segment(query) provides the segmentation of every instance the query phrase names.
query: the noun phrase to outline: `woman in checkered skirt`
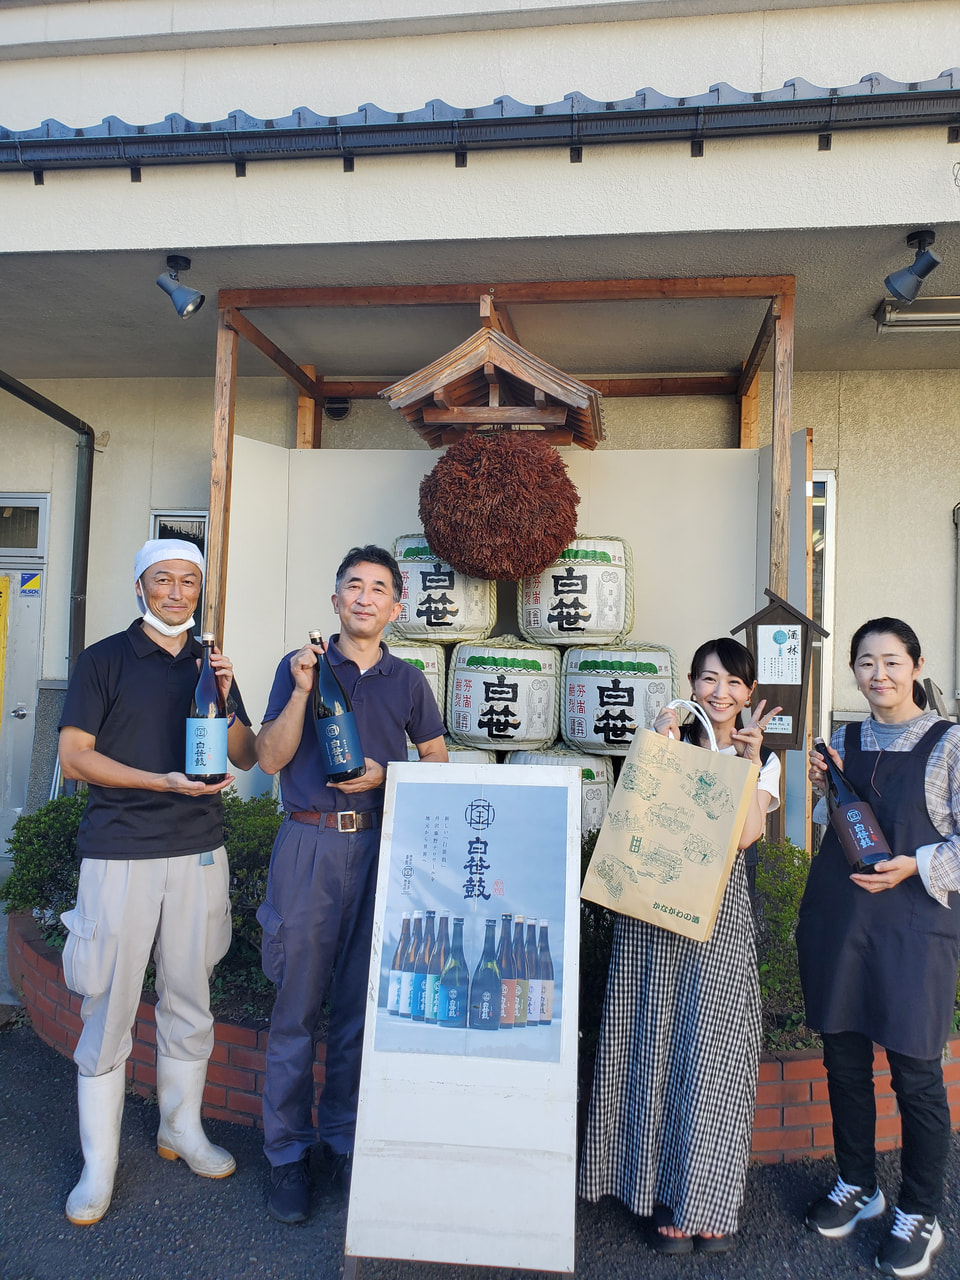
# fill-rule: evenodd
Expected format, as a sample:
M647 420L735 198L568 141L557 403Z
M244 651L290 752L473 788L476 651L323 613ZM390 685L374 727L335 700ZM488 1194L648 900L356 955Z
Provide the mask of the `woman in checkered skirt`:
M616 922L587 1134L580 1172L580 1194L590 1201L612 1194L643 1218L653 1218L650 1245L659 1253L724 1252L737 1229L751 1140L761 1029L753 917L743 853L737 855L710 940L701 943L623 915ZM761 836L767 815L779 805L779 759L762 748L762 732L773 713L763 716L763 702L745 724L742 717L757 684L753 654L730 637L722 637L701 645L694 655L689 676L693 697L710 719L721 750L762 764L758 787L740 838L741 851ZM653 723L656 732L708 746L705 731L697 720L680 728L674 710L663 710Z

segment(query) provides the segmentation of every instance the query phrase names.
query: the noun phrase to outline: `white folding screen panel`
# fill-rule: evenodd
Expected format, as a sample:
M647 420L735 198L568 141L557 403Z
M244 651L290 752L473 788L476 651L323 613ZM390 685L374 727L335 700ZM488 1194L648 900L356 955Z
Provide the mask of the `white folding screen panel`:
M580 776L576 767L401 764L389 767L367 1003L359 1109L346 1240L349 1255L569 1272L574 1268L580 847ZM417 1021L390 1012L389 974L404 911L448 912L455 932L462 930L466 967L472 977L481 965L486 920L495 920L498 935L504 913L548 921L556 989L549 1023L481 1029L448 1021Z

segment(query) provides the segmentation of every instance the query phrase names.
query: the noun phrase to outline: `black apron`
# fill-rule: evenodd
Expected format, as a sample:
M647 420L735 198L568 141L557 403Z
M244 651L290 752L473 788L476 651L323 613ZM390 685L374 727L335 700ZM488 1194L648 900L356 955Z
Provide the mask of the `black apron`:
M799 915L796 937L808 1027L825 1032L858 1031L884 1047L917 1059L937 1059L952 1028L960 952L960 895L950 893L948 910L927 893L918 874L890 889L873 895L850 880L851 869L831 827L811 865ZM860 794L871 804L894 855L915 856L918 847L943 841L928 815L924 787L925 770L931 752L952 723L938 720L910 752L863 752L860 746L861 724L848 724L845 733L844 772Z

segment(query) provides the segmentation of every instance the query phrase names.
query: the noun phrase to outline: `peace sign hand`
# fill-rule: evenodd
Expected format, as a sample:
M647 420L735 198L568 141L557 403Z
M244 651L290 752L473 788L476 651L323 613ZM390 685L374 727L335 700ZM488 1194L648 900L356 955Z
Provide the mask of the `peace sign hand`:
M762 699L755 710L751 719L742 729L731 730L731 739L741 757L755 763L760 763L760 749L763 737L763 733L770 721L783 710L779 705L764 716L763 711L767 700Z

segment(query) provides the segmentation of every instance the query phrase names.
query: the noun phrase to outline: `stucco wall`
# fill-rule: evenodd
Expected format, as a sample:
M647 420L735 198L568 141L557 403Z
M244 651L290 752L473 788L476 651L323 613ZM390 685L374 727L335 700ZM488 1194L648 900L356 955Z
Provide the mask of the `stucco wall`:
M49 171L41 189L27 172L0 175L4 201L4 252L278 244L591 235L781 227L859 226L943 222L956 219L956 193L942 127L838 133L832 152L820 154L807 136L714 140L694 164L687 143L587 147L582 165L571 166L564 148L472 153L467 169L455 169L448 154L362 158L351 175L336 161L251 163L241 184L229 164L145 169L142 183L132 183L124 170ZM852 84L874 69L907 83L936 77L960 43L960 8L950 0L916 0L911 4L869 4L503 30L414 35L410 37L32 58L4 62L0 85L0 123L12 129L32 128L49 116L74 126L92 125L108 114L142 125L178 111L195 120L216 120L238 107L264 119L287 115L301 103L323 113L344 114L369 101L389 110L409 110L436 96L457 105L483 105L504 93L536 105L578 89L602 101L629 96L646 85L672 95L694 95L721 81L758 92L798 75L822 86ZM0 10L0 46L17 38L16 21L40 24L52 54L66 46L54 36L70 14L51 4L41 21L36 10ZM103 1L70 9L90 33L113 30L125 6ZM206 6L160 4L151 11L170 9L173 29L190 12L202 26ZM878 175L891 173L899 179L878 189Z
M794 427L814 429L814 466L838 472L835 707L856 710L859 700L844 658L845 641L864 618L885 612L905 617L916 627L928 656L929 674L952 696L955 594L953 506L960 500L960 371L872 373L799 373L795 378ZM38 381L37 389L91 423L98 433L92 530L88 637L92 640L125 624L130 615L129 568L134 550L148 534L151 509L207 507L213 392L211 380ZM53 493L43 674L47 679L64 676L73 508L75 443L72 434L6 395L0 401L0 486L6 490ZM607 449L724 448L737 442L737 414L726 398L606 400ZM296 394L283 379L239 379L236 431L249 438L288 448L295 442ZM323 420L324 448L424 449L400 418L379 401L354 401L350 415L341 425ZM761 444L769 438L771 379L761 379ZM924 495L905 513L899 494ZM903 423L915 428L904 444Z
M914 0L909 4L826 4L813 9L754 7L745 12L722 14L715 5L684 5L682 16L610 23L624 12L623 4L591 5L606 21L568 23L556 8L553 25L514 26L518 11L535 6L440 3L427 5L360 3L350 7L370 19L366 39L313 39L304 25L300 42L273 44L279 27L304 15L322 27L324 6L215 3L205 0L94 1L83 5L14 6L0 11L0 46L31 45L56 57L55 75L44 56L8 62L0 79L0 122L13 129L31 128L48 115L74 125L92 124L111 113L133 123L147 123L176 110L195 120L215 119L238 107L263 118L284 115L302 103L324 114L345 114L370 101L389 111L410 111L437 97L457 106L477 106L505 93L527 103L549 103L576 89L599 100L627 97L646 85L676 96L702 92L720 80L754 92L778 87L789 77L802 76L821 86L848 85L873 70L907 82L938 75L960 43L960 11L952 0ZM99 37L115 38L126 33L147 51L63 57ZM400 28L389 20L418 7L449 15L453 31L431 33L427 23ZM470 31L471 14L486 9L500 30ZM243 47L237 31L247 16L247 42L262 28L264 42ZM220 48L190 48L213 31ZM376 40L378 18L384 38Z
M916 629L926 656L926 674L935 680L951 703L955 687L956 544L951 512L960 499L960 370L798 373L794 386L794 428L814 430L814 468L837 471L836 606L833 706L839 710L863 710L863 704L847 665L849 637L868 618L884 615L904 618ZM771 377L761 378L761 443L769 438Z
M97 434L91 528L87 637L89 643L129 623L133 602L130 579L133 554L150 533L150 511L208 507L213 414L213 380L143 379L139 380L36 381L34 388L89 423ZM42 678L57 679L66 675L68 611L75 484L76 436L8 394L0 394L0 490L48 492L52 498L46 595ZM237 425L250 438L290 447L295 439L296 395L282 379L238 379Z

